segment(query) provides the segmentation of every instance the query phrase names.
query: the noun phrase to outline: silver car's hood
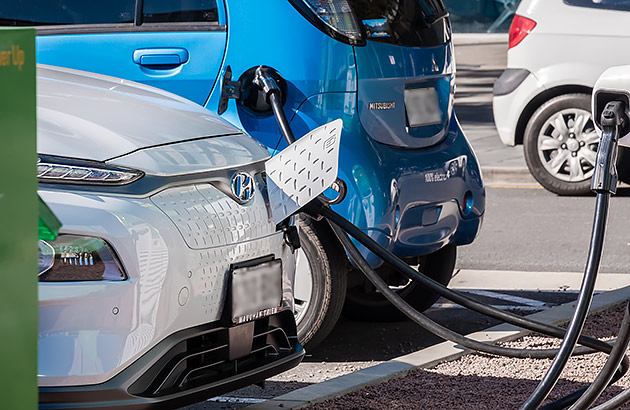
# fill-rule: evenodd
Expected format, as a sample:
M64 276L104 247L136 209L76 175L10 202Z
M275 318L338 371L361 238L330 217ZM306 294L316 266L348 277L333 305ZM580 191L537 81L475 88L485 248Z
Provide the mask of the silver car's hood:
M37 75L38 152L42 154L100 161L105 161L146 148L202 137L242 134L242 132L198 105L176 95L157 89L121 79L55 67L39 65Z

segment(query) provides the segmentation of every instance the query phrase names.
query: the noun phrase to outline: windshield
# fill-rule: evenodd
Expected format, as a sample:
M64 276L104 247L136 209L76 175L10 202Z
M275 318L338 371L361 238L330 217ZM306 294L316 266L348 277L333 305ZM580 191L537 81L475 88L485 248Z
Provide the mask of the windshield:
M368 40L383 42L397 45L413 47L432 47L442 45L450 39L450 26L447 18L448 13L442 0L348 0L362 25Z

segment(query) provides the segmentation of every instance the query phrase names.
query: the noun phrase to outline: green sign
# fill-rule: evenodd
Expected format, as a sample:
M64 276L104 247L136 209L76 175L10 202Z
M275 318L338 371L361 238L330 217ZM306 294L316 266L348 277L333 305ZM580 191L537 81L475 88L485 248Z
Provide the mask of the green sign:
M0 407L7 409L37 409L37 260L38 206L36 168L36 105L35 82L35 30L31 29L0 29L0 234L0 327Z

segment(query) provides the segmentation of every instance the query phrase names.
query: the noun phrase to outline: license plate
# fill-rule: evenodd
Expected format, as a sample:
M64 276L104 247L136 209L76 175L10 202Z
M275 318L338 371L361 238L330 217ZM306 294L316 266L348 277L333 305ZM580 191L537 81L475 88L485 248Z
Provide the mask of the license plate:
M232 317L233 323L238 324L268 316L277 313L281 304L282 298L282 265L281 260L275 260L250 266L234 268L232 271Z
M414 127L438 124L442 122L442 112L439 105L437 91L433 88L417 88L413 89L405 89L404 94L406 112L409 126Z

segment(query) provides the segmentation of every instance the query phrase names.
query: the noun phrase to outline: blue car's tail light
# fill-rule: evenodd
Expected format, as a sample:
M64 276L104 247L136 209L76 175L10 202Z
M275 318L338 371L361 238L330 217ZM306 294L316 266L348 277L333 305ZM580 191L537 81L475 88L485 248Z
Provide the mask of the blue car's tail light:
M306 18L318 28L330 36L340 41L353 45L364 45L365 41L362 34L359 23L354 13L352 8L347 0L290 0L294 7Z
M39 280L43 282L70 281L120 281L128 279L113 249L101 238L71 235L59 235L56 240L49 242L40 240L38 248L39 252Z
M142 171L118 168L110 168L99 163L82 162L71 160L56 159L51 157L40 157L38 160L38 178L40 182L57 183L76 183L106 185L123 185L131 183L143 176Z

